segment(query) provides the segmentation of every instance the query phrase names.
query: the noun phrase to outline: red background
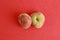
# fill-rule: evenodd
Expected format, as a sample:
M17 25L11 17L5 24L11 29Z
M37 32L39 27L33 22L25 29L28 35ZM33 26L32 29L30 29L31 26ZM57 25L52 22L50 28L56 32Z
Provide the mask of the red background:
M59 19L60 15L60 0L0 0L0 40L60 40L60 17ZM32 26L30 26L32 27L26 30L22 29L17 20L17 17L20 13L25 12L29 14L30 16L32 12L36 12L34 11L39 11L43 12L46 18L46 19L45 23L41 29L36 29Z

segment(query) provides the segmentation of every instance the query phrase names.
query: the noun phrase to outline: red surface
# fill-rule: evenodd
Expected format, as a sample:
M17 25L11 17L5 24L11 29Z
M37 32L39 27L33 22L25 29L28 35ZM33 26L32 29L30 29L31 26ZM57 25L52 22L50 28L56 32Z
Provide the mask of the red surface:
M60 17L59 19L60 15L60 0L0 0L0 40L60 40ZM17 20L17 15L18 17L19 13L26 12L30 15L32 12L36 12L34 11L39 11L43 12L46 18L46 19L45 23L41 29L36 29L32 26L30 26L32 27L27 30L22 29L19 24Z

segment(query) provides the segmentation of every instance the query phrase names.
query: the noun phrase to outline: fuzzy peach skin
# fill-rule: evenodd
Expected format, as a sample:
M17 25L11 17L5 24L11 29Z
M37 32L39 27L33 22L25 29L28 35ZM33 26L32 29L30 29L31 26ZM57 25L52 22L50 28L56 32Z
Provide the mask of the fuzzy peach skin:
M24 29L28 29L31 25L32 24L32 20L30 16L26 13L23 13L18 16L18 21Z

